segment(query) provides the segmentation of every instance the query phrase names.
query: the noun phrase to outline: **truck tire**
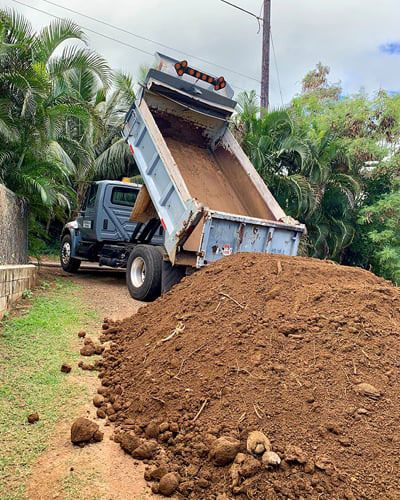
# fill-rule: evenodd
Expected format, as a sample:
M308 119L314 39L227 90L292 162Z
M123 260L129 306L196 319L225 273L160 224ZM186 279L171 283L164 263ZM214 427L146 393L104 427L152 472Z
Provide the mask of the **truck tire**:
M162 254L159 247L148 245L137 245L130 254L127 264L126 275L126 280L128 289L133 299L144 301L151 301L160 296L161 292L162 266Z
M70 234L66 234L62 239L60 253L60 260L61 266L63 270L69 273L76 273L80 267L81 261L71 256L72 242Z

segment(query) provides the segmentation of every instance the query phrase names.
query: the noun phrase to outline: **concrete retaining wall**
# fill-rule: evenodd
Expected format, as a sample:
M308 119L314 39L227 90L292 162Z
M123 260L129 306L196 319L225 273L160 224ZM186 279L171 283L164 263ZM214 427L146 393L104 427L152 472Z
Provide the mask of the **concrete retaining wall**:
M35 265L0 265L0 319L3 317L5 312L7 311L11 304L20 298L25 290L33 287L36 281L37 269Z
M0 184L0 265L21 264L26 264L28 260L28 246L27 223L27 208L26 203L16 197L14 193L7 189L4 185Z

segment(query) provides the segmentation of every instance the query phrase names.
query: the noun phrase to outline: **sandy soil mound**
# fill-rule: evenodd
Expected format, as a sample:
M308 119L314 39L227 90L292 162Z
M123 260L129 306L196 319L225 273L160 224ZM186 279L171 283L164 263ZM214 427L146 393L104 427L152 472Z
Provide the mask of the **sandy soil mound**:
M154 490L172 482L180 495L193 498L318 498L397 498L400 487L399 425L400 419L400 295L399 290L368 272L318 260L267 255L239 254L223 260L187 278L170 292L125 321L105 324L103 340L113 340L103 355L102 386L99 390L104 397L103 409L116 426L116 438L127 451L146 447L152 450L146 456L153 468L148 471L148 479L155 479ZM171 475L157 483L166 473Z

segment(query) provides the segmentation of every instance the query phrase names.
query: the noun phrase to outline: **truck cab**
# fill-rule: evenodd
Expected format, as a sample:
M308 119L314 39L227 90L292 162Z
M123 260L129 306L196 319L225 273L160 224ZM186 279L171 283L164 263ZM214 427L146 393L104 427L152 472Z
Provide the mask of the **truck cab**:
M129 242L131 236L137 224L129 221L130 214L140 189L141 185L137 184L115 181L104 180L92 183L86 193L84 201L76 221L79 228L81 243L88 242L118 242L122 241ZM80 251L84 257L87 251L82 244Z
M75 220L69 222L64 226L61 238L61 245L60 260L63 269L68 272L77 272L82 261L89 261L116 268L125 268L131 251L135 245L142 242L153 246L162 247L163 243L163 229L158 219L150 221L147 225L130 220L132 210L141 187L141 184L107 180L92 182L87 191L82 205Z

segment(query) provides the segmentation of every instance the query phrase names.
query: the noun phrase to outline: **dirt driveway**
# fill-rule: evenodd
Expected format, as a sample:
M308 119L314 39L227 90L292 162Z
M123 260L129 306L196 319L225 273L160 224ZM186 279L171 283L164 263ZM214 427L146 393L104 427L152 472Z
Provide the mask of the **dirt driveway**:
M33 467L27 490L28 499L84 499L143 500L157 497L151 493L143 478L144 464L134 460L123 452L112 439L113 428L104 425L104 421L97 419L91 400L99 385L96 372L83 372L74 367L69 377L71 382L85 385L88 392L88 402L74 415L67 414L56 430L54 440ZM47 263L41 270L42 276L53 276L72 281L80 286L76 292L81 301L95 311L97 319L87 325L87 332L94 338L99 332L103 318L122 319L135 313L144 304L131 298L126 288L124 272L94 268L86 265L77 275L67 275L57 265ZM103 442L81 448L72 446L69 437L71 423L76 416L86 416L97 421L104 432ZM77 337L74 346L77 350L81 347Z

